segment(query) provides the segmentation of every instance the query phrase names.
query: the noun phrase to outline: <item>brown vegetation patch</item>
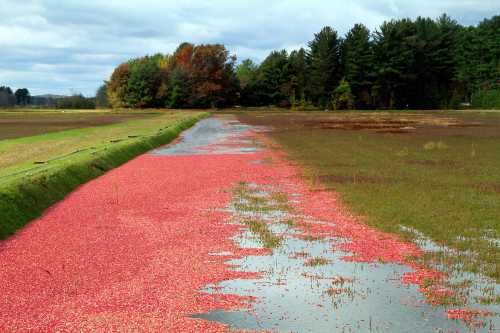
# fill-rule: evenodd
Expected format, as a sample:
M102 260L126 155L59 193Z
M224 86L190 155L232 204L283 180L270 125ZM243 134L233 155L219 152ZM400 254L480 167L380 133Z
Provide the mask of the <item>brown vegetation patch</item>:
M304 266L310 267L321 266L327 265L331 263L331 261L325 258L320 257L316 257L314 258L308 259L304 264Z
M450 167L457 166L459 162L454 161L440 160L429 160L423 159L425 160L407 160L403 163L410 165L427 166L443 166Z
M478 191L482 193L500 193L500 183L478 183L480 184L476 184L475 186Z
M411 131L406 129L389 129L387 130L382 130L376 131L376 133L385 134L407 134L411 133Z
M343 184L354 184L358 183L363 184L377 184L390 183L389 179L380 177L369 176L357 175L343 176L345 175L320 175L316 177L317 181L322 182L333 182Z
M484 126L483 124L479 123L455 123L453 124L446 125L449 127L466 128L471 127L480 127Z
M437 161L429 160L408 160L404 163L411 165L429 166L434 166L438 165L438 163Z
M383 130L396 130L400 131L404 127L408 127L411 125L415 125L415 122L411 121L391 120L379 119L381 120L375 120L371 119L363 120L355 119L357 120L337 119L338 120L308 121L303 123L305 127L321 129L353 130L362 130L366 129Z

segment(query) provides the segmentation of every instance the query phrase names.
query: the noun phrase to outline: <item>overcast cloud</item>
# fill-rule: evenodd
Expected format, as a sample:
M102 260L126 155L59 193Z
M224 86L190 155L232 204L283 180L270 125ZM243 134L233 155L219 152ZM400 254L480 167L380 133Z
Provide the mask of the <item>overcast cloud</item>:
M180 42L187 41L195 43L224 43L239 59L250 58L260 62L272 49L292 49L304 46L324 25L330 25L343 35L356 23L360 22L375 30L383 21L394 18L424 16L436 17L445 12L462 24L475 25L484 18L500 14L500 0L494 0L324 0L254 0L250 1L226 0L203 1L185 0L84 0L23 0L0 0L0 85L8 85L14 88L27 87L33 94L82 92L87 95L93 95L100 84L108 78L116 65L132 57L160 52L171 53Z

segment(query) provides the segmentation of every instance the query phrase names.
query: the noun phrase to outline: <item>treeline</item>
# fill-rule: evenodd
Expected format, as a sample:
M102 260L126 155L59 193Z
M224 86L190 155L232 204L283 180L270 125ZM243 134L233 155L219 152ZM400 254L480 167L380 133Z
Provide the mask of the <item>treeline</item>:
M395 20L383 23L377 31L371 33L363 24L357 24L342 38L331 27L326 27L313 38L306 50L302 49L288 53L284 51L274 51L258 66L248 59L236 69L241 85L241 103L245 105L262 105L273 104L305 108L310 104L324 108L454 108L463 103L471 103L477 107L500 107L500 16L485 20L476 27L463 27L444 14L437 20L425 18Z
M73 94L75 95L58 98L55 102L55 108L60 109L96 109L96 99L92 97L86 97L81 94Z
M223 45L196 45L184 43L171 55L160 54L134 59L120 65L116 68L107 84L107 96L112 107L128 107L139 108L154 107L187 108L221 107L233 105L238 101L239 84L235 72L235 57L231 56Z
M9 86L0 86L0 107L43 107L65 109L94 109L97 107L107 107L108 105L106 99L102 100L102 91L103 87L100 88L100 95L101 99L99 99L99 91L96 97L86 97L81 94L76 93L71 96L59 96L53 95L31 96L29 90L25 88L18 89L14 92Z
M12 107L17 105L20 106L25 106L31 104L31 96L28 89L24 88L18 89L14 92L10 87L6 86L0 86L0 107Z
M385 22L374 33L362 24L356 24L343 38L331 27L324 27L308 44L308 48L291 51L273 51L260 65L246 59L235 67L235 57L230 55L223 45L195 45L184 43L171 55L160 54L134 59L117 67L107 85L107 96L112 107L163 107L178 108L224 106L239 104L247 106L275 105L300 109L315 108L358 109L377 108L400 109L455 108L465 104L475 107L500 107L500 15L485 20L476 27L463 27L445 14L436 20L420 17L414 20L402 19Z
M103 88L104 90L104 96L106 95L104 86L99 89L96 97L86 97L81 94L76 93L71 96L43 95L41 96L31 96L29 90L25 88L18 89L14 92L9 86L0 86L0 107L40 107L47 108L70 109L95 109L96 107L100 107L104 108L109 106L107 103L107 97L103 97Z
M86 97L80 93L75 93L70 96L65 96L59 97L54 100L54 107L60 109L88 109L105 108L109 108L108 98L106 90L106 86L104 83L97 91L95 97Z

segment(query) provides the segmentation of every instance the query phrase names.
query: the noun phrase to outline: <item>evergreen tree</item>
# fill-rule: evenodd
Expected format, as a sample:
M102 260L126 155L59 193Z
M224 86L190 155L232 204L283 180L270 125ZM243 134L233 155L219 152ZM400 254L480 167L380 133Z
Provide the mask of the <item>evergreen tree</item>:
M449 104L451 97L449 93L451 90L455 68L454 55L456 44L456 23L444 14L436 21L426 18L417 18L415 22L415 43L414 47L415 71L416 78L415 83L415 94L411 102L411 106L415 108L436 108L445 107Z
M356 24L347 34L343 44L343 58L345 77L349 83L354 97L354 103L357 108L365 108L371 106L371 89L374 78L374 69L373 64L374 58L372 46L370 39L370 32L363 24Z
M0 107L11 107L15 105L16 103L16 98L12 91L10 87L5 86L1 86L0 89Z
M493 18L484 20L476 27L461 27L459 31L459 40L456 55L457 66L455 78L465 101L471 102L474 95L483 94L483 91L496 90L500 89L500 22L500 16L494 16Z
M108 100L107 91L107 83L105 83L99 87L96 93L95 103L97 108L108 108L110 105Z
M295 50L291 52L288 61L289 65L290 85L291 90L290 94L290 98L295 102L291 104L296 104L300 99L305 98L305 92L307 81L308 76L307 57L306 51L302 47L297 51Z
M259 77L260 83L258 88L260 89L260 97L265 104L283 105L284 106L288 104L288 100L291 92L290 81L290 75L288 63L288 56L287 51L284 50L280 51L273 51L262 63L259 68Z
M378 105L385 108L403 108L412 107L412 103L415 98L415 81L416 81L414 49L416 45L416 32L415 25L410 19L401 19L383 23L379 31L374 32L374 48L376 79L372 89L372 93L376 99Z
M340 52L340 40L336 31L329 27L325 27L319 32L309 44L308 61L309 68L308 93L314 103L318 104L322 107L326 107L329 103L331 94L338 84L342 75L341 71Z

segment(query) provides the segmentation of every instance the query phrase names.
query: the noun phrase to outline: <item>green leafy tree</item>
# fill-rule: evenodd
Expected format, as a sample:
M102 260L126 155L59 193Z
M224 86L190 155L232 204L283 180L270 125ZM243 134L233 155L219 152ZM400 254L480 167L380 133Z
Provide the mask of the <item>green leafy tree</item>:
M68 97L66 97L57 99L56 104L56 108L61 109L96 109L95 98L89 98L85 97L81 94L77 93L73 95Z
M189 82L187 74L181 67L177 67L172 70L170 77L170 83L169 81L170 92L167 100L165 106L172 108L176 108L189 107L188 100L189 90Z
M130 75L127 82L127 86L125 91L124 100L127 106L137 108L153 107L158 106L156 99L157 92L161 82L160 69L157 56L152 57L146 56L147 57L135 59L129 62Z
M258 66L250 59L244 59L236 68L236 75L240 83L241 88L245 88L246 86L250 85L256 81L257 80L258 72Z
M246 59L239 64L236 68L236 75L239 81L240 93L240 102L244 105L259 105L259 98L257 94L257 87L259 71L258 65L256 65L251 59Z
M25 88L20 88L22 89L17 89L14 94L16 99L16 104L21 106L25 106L31 103L31 98L29 90Z
M341 110L352 109L354 106L354 97L352 93L351 88L348 82L344 79L342 79L332 95L332 105L334 110Z

